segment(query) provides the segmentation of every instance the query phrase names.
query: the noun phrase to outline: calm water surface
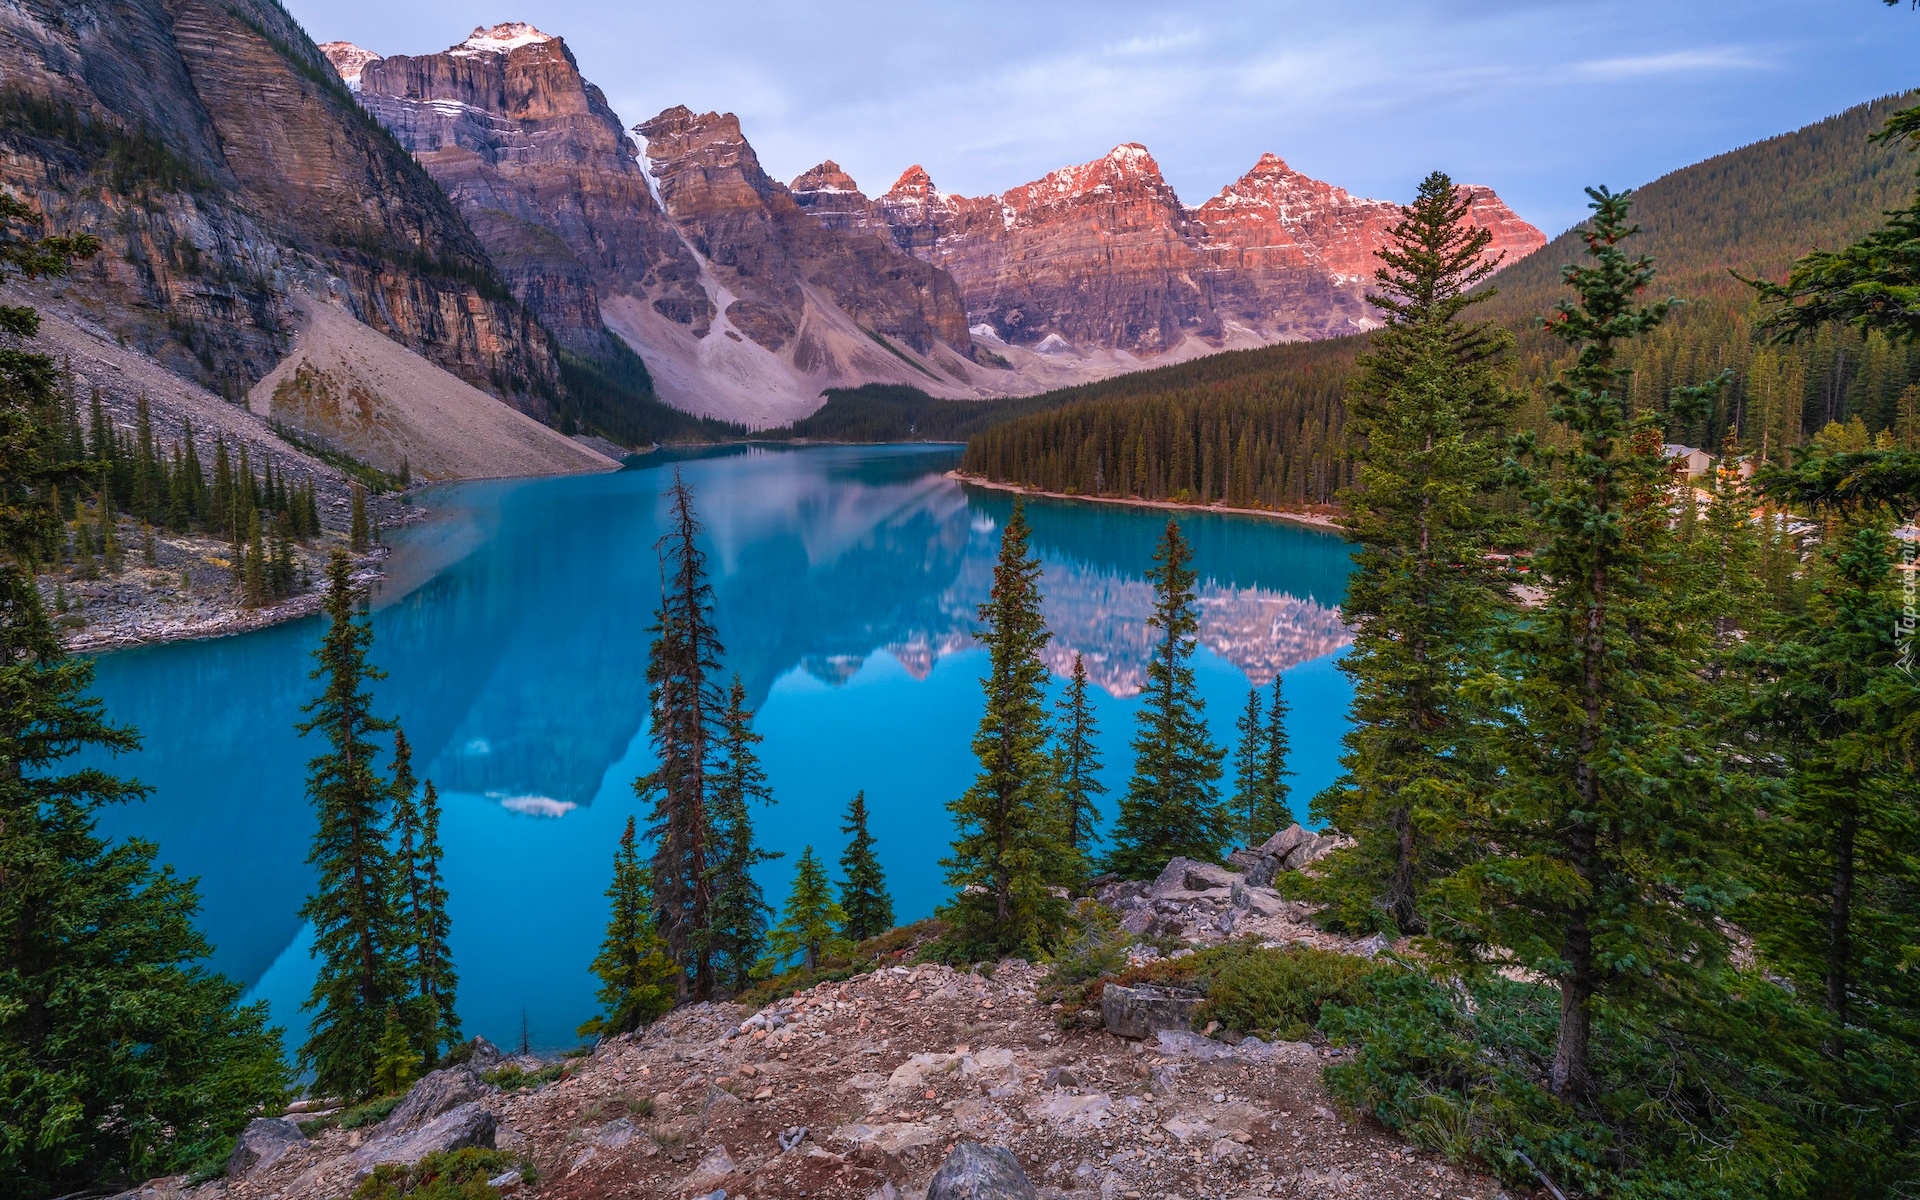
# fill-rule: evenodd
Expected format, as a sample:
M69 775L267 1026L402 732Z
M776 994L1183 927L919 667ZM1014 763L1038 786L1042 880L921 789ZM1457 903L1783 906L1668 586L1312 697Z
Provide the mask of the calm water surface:
M677 464L698 492L727 663L746 683L778 805L756 815L762 842L787 856L762 868L762 883L777 903L803 844L835 863L844 845L839 815L855 789L864 789L900 919L928 915L947 895L938 864L952 830L944 804L967 786L985 655L969 636L1012 498L945 480L957 448L835 447L729 452L674 461L658 455L616 475L448 486L424 496L436 519L404 531L374 612L378 707L401 719L415 747L416 770L439 785L462 1013L468 1031L517 1042L524 1014L535 1045L566 1045L593 1005L588 965L603 929L609 860L628 815L642 812L630 782L649 768L643 676L669 470ZM151 800L106 814L106 832L155 839L165 860L199 878L217 965L271 1003L276 1021L296 1031L314 971L297 911L311 883L305 763L319 748L294 733L321 624L317 618L240 636L112 653L98 659L97 689L113 718L140 728L145 747L117 764L154 788ZM1296 810L1332 778L1349 690L1333 663L1348 638L1337 617L1350 559L1337 537L1271 520L1181 514L1202 584L1199 679L1217 739L1227 743L1248 687L1286 672ZM1128 775L1130 737L1149 645L1147 568L1166 513L1045 500L1029 506L1043 577L1056 693L1078 650L1095 683L1110 810Z

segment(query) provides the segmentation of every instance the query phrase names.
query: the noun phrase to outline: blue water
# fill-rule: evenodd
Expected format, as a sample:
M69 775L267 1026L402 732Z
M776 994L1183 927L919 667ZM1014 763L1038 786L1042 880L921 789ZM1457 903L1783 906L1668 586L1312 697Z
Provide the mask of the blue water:
M381 709L404 722L420 773L440 787L461 1014L469 1031L517 1041L524 1012L535 1045L566 1045L593 1007L588 964L602 931L609 860L628 815L643 812L629 785L650 766L643 677L669 471L677 464L697 491L729 670L745 680L778 806L757 815L763 843L787 854L760 873L777 903L803 844L837 862L841 810L863 788L900 919L924 917L947 896L939 866L951 829L944 805L968 783L985 653L968 638L1012 498L946 480L956 448L828 447L649 458L615 475L447 486L421 496L433 519L392 536L398 552L375 601L373 662L388 674L374 689ZM319 618L229 638L116 652L98 659L97 689L113 719L139 727L145 746L115 765L153 787L152 799L105 814L106 832L156 840L163 858L199 880L218 968L249 985L296 1034L313 969L298 909L311 883L306 763L319 747L296 736ZM1333 777L1349 690L1334 664L1346 637L1337 617L1350 557L1338 538L1277 521L1182 513L1202 583L1202 643L1196 670L1217 739L1227 743L1249 685L1286 673L1296 810ZM1044 577L1057 691L1077 649L1094 677L1109 806L1124 789L1138 688L1148 648L1146 568L1167 514L1106 505L1041 501L1028 506Z

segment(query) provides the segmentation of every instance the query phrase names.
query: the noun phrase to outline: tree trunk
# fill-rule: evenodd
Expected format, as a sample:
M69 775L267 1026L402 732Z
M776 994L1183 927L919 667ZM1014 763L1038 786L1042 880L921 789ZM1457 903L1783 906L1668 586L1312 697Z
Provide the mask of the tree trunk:
M1858 829L1858 813L1850 802L1837 829L1829 921L1829 933L1825 983L1827 1008L1841 1027L1847 1022L1851 959L1850 918L1851 897L1855 867L1855 847ZM1836 1030L1835 1047L1837 1053L1840 1037Z
M1594 988L1592 944L1586 909L1582 906L1569 924L1564 952L1571 967L1561 980L1561 1017L1550 1081L1551 1091L1563 1100L1577 1100L1590 1095L1592 1088L1589 1060L1591 1025L1590 1002Z
M1401 934L1419 932L1421 923L1416 908L1414 890L1415 838L1409 805L1401 804L1395 807L1389 820L1396 839L1396 862L1389 886L1387 909Z

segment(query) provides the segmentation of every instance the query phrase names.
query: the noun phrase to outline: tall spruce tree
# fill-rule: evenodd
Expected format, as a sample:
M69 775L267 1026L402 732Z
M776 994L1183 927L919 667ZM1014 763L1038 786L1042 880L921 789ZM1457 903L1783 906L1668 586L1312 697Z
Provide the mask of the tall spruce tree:
M754 867L782 856L755 846L750 804L770 805L775 801L753 747L763 739L752 728L744 684L736 673L729 688L726 710L722 718L721 759L711 779L713 792L707 808L709 857L707 867L711 897L707 926L699 935L711 963L716 989L733 995L750 985L754 968L765 953L766 932L772 911L752 873Z
M805 970L815 970L826 957L843 949L847 942L842 932L847 916L833 898L826 872L808 844L797 861L795 877L788 897L782 909L782 921L769 932L770 955L762 964L763 974L776 970L798 955Z
M336 551L329 561L324 609L330 623L314 656L318 664L311 677L322 682L321 694L303 708L309 717L297 727L302 735L322 736L328 748L309 762L308 792L318 819L309 861L316 869L316 889L300 910L314 928L313 954L321 963L305 1009L313 1013L309 1036L298 1053L301 1066L312 1069L321 1092L355 1098L373 1093L382 1023L388 1006L403 1003L408 993L407 931L394 902L396 866L385 819L393 785L378 771L375 735L391 731L393 722L374 716L366 684L383 676L366 661L373 635L351 579L351 565L345 551Z
M1515 400L1501 379L1513 339L1502 327L1461 318L1496 293L1477 288L1500 264L1487 250L1493 233L1470 222L1468 200L1445 173L1433 172L1390 232L1368 301L1385 315L1388 325L1374 335L1348 394L1359 463L1358 485L1347 497L1346 535L1358 548L1343 613L1355 628L1353 647L1339 665L1355 686L1340 780L1313 800L1312 814L1351 835L1357 843L1323 865L1318 892L1340 924L1396 931L1422 931L1421 901L1428 884L1463 862L1463 817L1490 777L1478 714L1461 686L1508 604L1502 575L1489 555L1500 529L1493 501L1504 453L1497 435Z
M1267 732L1263 720L1260 690L1255 686L1249 690L1247 703L1235 726L1239 739L1234 748L1235 786L1231 804L1234 814L1237 837L1247 845L1257 845L1273 832L1260 833L1264 775Z
M885 932L893 926L894 916L892 900L886 888L883 870L874 851L875 842L869 830L869 815L863 791L858 791L848 805L841 831L849 836L849 842L840 860L842 875L839 904L846 916L845 933L853 942L861 942Z
M1682 1003L1694 978L1724 961L1725 939L1715 922L1736 893L1721 847L1734 820L1713 747L1698 725L1681 718L1701 702L1705 623L1690 619L1671 528L1676 489L1660 441L1666 413L1635 407L1619 361L1622 343L1660 325L1668 306L1634 302L1654 277L1651 259L1629 256L1622 244L1632 233L1628 195L1590 188L1593 213L1586 230L1588 262L1565 273L1579 300L1557 306L1548 327L1577 350L1575 361L1553 385L1550 417L1564 428L1566 446L1526 488L1545 540L1532 563L1545 591L1540 605L1512 619L1500 635L1509 672L1486 688L1497 733L1502 782L1475 828L1482 854L1445 883L1445 934L1466 943L1470 960L1485 961L1487 948L1558 986L1560 1013L1548 1085L1562 1099L1585 1102L1593 1097L1592 1038L1597 1009L1623 1021Z
M1057 706L1054 755L1054 765L1068 844L1083 862L1099 839L1097 829L1099 814L1096 798L1107 791L1098 776L1102 766L1097 747L1097 722L1089 702L1088 679L1081 653L1076 652L1068 686Z
M1276 671L1266 714L1265 742L1261 768L1261 785L1266 808L1258 825L1270 834L1292 823L1291 790L1286 780L1294 774L1286 765L1291 751L1288 729L1289 707L1284 697L1282 673Z
M416 929L415 976L416 993L435 1021L428 1044L430 1065L437 1057L438 1051L461 1043L463 1033L456 1009L458 980L450 949L450 923L445 885L440 866L443 855L439 839L440 805L436 787L430 779L423 786L420 808L420 842L415 855L415 867L421 882L420 893L422 898L419 923Z
M430 780L421 795L411 767L411 750L403 730L395 723L389 824L394 852L394 904L405 934L404 954L413 991L403 1015L420 1063L431 1070L443 1049L458 1043L459 1022L452 1008L456 981L447 944L450 930L444 885L438 868L442 853L438 843L438 797Z
M611 909L604 941L590 968L601 984L595 995L603 1011L579 1027L580 1035L609 1037L639 1029L671 1010L675 1000L674 988L680 972L657 928L649 868L641 862L636 841L636 820L630 816L614 859L613 879L606 893Z
M653 626L648 667L650 735L659 765L634 783L637 796L652 801L653 854L651 880L658 908L660 931L683 974L676 986L678 998L706 999L712 992L713 974L703 935L709 925L712 894L707 806L713 755L724 736L720 723L725 707L715 680L723 651L713 619L713 597L692 490L677 469L666 495L670 502L670 528L655 546L661 557L662 595Z
M1162 633L1150 659L1133 747L1135 770L1120 804L1107 869L1128 878L1151 878L1176 856L1216 862L1233 833L1232 813L1217 793L1224 753L1211 739L1190 661L1197 644L1198 617L1190 549L1175 520L1169 519L1147 577L1155 588L1155 605L1147 624Z
M988 650L988 671L984 680L985 710L971 745L980 767L967 792L948 804L956 829L950 855L941 861L957 894L943 911L951 925L948 941L955 954L970 958L998 957L1007 953L1035 954L1052 941L1065 922L1065 905L1051 889L1078 874L1047 755L1046 686L1049 671L1040 656L1050 637L1041 612L1040 563L1031 553L1024 504L1016 499L1003 533L989 600L978 608L983 627L975 635Z
M224 1154L252 1114L283 1098L286 1073L263 1006L241 1006L241 987L203 966L212 949L193 924L199 905L193 884L156 863L156 848L146 841L109 842L96 834L96 810L140 798L146 790L98 765L102 756L136 748L135 732L109 723L90 691L93 664L64 654L41 606L32 569L63 520L57 494L76 495L90 469L68 438L53 359L28 347L39 326L32 308L0 305L0 1196L42 1196L114 1190ZM59 276L73 256L92 253L92 238L39 238L37 217L12 196L0 196L0 275ZM76 768L69 760L80 752L98 756L92 766Z

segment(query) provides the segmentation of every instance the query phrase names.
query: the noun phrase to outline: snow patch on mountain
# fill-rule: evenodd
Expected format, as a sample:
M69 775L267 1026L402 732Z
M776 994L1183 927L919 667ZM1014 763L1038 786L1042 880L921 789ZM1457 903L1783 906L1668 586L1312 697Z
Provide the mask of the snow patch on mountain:
M491 27L477 27L465 41L448 52L455 56L468 57L480 54L504 54L525 46L555 40L528 23L508 22Z

